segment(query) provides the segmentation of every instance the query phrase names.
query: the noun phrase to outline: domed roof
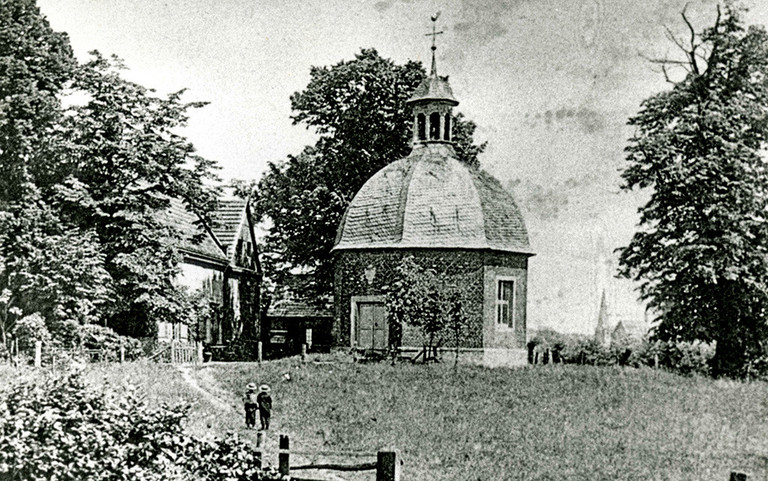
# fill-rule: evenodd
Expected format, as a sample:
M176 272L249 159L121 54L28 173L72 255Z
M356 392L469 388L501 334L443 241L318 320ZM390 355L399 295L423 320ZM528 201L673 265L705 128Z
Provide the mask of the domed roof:
M383 168L367 181L352 200L339 226L334 250L384 248L442 248L487 249L530 254L528 237L522 216L512 197L495 178L484 172L470 167L459 161L452 146L447 143L416 144L410 155Z

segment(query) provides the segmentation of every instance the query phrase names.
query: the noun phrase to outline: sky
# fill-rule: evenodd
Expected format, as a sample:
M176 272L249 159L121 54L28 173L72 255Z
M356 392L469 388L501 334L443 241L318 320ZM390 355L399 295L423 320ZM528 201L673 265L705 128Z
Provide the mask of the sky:
M592 332L604 290L614 319L644 317L629 282L613 280L616 265L611 252L629 241L637 221L637 210L647 193L619 193L624 148L632 132L625 124L645 98L668 87L661 74L646 58L679 57L679 51L665 35L667 29L682 40L688 35L680 14L687 2L680 0L365 0L37 0L54 30L67 32L77 56L85 60L92 49L122 57L129 68L126 77L164 94L187 88L186 100L211 102L193 113L186 134L202 155L220 163L222 179L258 179L268 163L278 161L314 142L314 133L290 122L290 95L306 86L311 65L324 66L351 59L362 48L373 48L400 64L410 59L429 63L431 16L440 10L437 58L439 74L448 75L461 112L478 124L476 140L489 142L480 164L509 188L523 209L536 256L530 260L528 318L532 328L550 327L567 332ZM698 29L711 25L717 13L714 0L689 0L685 11ZM746 1L746 23L768 25L768 2Z

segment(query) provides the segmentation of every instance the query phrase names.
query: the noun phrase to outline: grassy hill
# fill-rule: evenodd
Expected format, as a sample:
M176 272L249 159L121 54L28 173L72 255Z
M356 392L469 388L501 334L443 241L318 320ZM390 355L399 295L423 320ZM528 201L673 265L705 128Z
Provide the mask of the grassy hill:
M400 450L405 461L402 479L407 480L579 479L642 480L655 479L726 480L730 471L738 468L764 477L765 465L761 455L768 455L768 384L686 378L658 371L567 366L551 366L514 370L461 366L454 372L449 365L421 365L353 364L341 358L323 358L324 362L303 364L294 359L257 364L214 365L182 372L170 366L131 364L95 368L89 374L96 383L134 381L152 402L179 401L194 403L189 428L199 433L223 434L227 430L239 431L244 438L255 438L255 432L244 429L239 397L247 382L266 382L272 384L275 412L267 447L276 446L278 433L289 433L294 448L372 452L392 446Z

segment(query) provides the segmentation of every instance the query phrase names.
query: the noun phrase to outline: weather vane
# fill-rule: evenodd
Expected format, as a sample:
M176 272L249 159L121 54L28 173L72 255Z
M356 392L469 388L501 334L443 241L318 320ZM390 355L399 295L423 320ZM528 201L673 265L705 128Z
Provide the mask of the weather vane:
M425 35L426 36L432 36L432 44L431 48L432 52L432 64L431 71L432 75L436 75L436 66L435 57L436 45L435 41L437 35L445 33L442 31L436 31L436 22L439 17L441 12L439 10L435 15L431 16L431 21L432 19L433 25L432 32Z

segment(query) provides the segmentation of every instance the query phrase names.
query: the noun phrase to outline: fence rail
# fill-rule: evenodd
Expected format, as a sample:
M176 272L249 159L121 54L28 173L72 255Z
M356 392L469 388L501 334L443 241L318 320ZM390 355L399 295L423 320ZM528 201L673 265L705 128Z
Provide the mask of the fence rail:
M291 454L334 455L346 456L350 454L345 452L317 451L313 452L301 451L290 451L290 437L286 435L279 435L278 468L281 476L285 476L295 481L312 481L291 476L291 470L297 471L302 470L328 470L346 472L376 471L376 481L400 481L400 469L402 461L397 451L380 451L375 454L366 454L366 456L376 457L376 462L371 462L352 464L326 463L316 463L294 466L290 466ZM260 468L264 451L264 433L260 431L257 435L256 452L257 462ZM353 453L358 456L363 453Z

